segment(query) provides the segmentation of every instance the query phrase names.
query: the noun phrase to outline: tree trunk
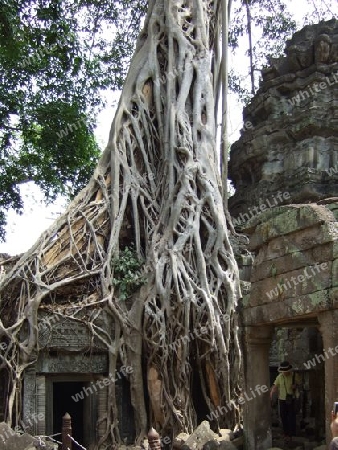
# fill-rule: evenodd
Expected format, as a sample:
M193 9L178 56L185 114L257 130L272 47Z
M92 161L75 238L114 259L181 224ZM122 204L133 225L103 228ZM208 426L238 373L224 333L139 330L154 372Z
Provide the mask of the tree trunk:
M221 66L222 76L222 114L221 137L221 170L223 186L223 205L226 210L228 207L228 188L227 184L228 170L228 156L229 152L228 149L229 145L228 136L228 90L229 86L228 77L228 39L230 15L232 0L222 0L222 62Z
M251 17L251 13L250 9L249 0L245 0L246 11L247 19L247 30L249 42L249 50L248 50L250 62L250 69L251 89L251 93L255 95L255 89L254 72L253 55L252 36Z
M132 366L133 371L129 378L131 398L135 411L136 441L140 442L151 425L155 425L163 435L168 432L191 431L201 419L218 407L231 402L235 407L218 419L221 425L232 427L238 416L238 381L241 368L241 354L238 342L235 310L239 296L239 279L237 266L229 240L227 223L222 201L222 184L218 173L212 73L210 67L210 53L217 24L214 1L202 0L150 0L144 29L140 36L110 133L109 143L89 184L72 203L65 213L22 258L1 285L1 332L11 340L4 360L13 378L36 359L38 354L38 311L59 308L58 314L71 320L87 322L92 334L106 346L110 356L110 371L121 363ZM114 281L118 277L114 263L131 244L144 264L142 271L146 281L125 300L121 300L121 288ZM110 389L110 402L105 442L120 442L114 384ZM114 336L108 336L100 320L104 312L116 323ZM20 330L27 323L27 339L21 340ZM67 305L77 306L76 313L66 314Z

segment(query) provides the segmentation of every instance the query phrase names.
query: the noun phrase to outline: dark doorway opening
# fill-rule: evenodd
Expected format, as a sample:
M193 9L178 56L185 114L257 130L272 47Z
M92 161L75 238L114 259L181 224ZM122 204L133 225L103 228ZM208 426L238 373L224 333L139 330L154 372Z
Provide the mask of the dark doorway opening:
M302 442L310 441L314 444L317 440L318 447L325 436L325 393L324 389L325 383L325 358L319 359L317 355L322 355L324 350L321 335L316 326L309 326L305 323L292 326L276 327L270 350L270 386L279 374L278 367L281 362L286 360L292 364L294 377L297 381L298 387L295 394L298 398L295 402L296 418L296 438L306 439ZM276 394L271 411L272 427L272 447L281 447L283 432L278 402Z
M130 384L128 380L124 377L123 377L116 381L115 387L116 391L117 402L119 406L119 430L121 439L125 442L126 445L130 445L134 443L136 435L136 432L134 422L134 412L133 407L131 401L130 388Z
M199 378L199 374L200 372L199 368L198 363L195 356L191 357L192 375L192 398L197 417L197 423L199 424L203 421L208 419L207 415L210 413L209 409L207 405L204 397L202 393L201 382ZM197 355L197 350L196 353Z
M72 395L77 398L78 393L82 393L85 382L53 382L53 434L61 433L62 425L62 418L67 411L70 414L72 422L72 435L74 439L82 445L85 445L84 438L84 400L73 401ZM61 436L60 435L56 438L60 440Z

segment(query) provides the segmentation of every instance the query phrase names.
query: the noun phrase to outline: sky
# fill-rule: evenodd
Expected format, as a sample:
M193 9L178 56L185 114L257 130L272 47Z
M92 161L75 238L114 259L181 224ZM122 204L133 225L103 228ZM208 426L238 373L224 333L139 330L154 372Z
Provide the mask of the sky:
M7 216L8 225L6 229L6 242L0 244L0 253L6 253L12 256L27 251L38 239L42 232L49 228L56 219L66 208L66 202L63 198L59 197L53 204L46 206L43 195L39 188L33 183L29 183L21 187L21 192L23 193L24 205L24 212L21 216L10 210ZM111 123L114 117L116 107L111 106L106 108L100 113L95 134L102 151L107 144ZM115 99L119 97L119 94L114 94Z
M43 196L39 189L32 183L29 183L22 187L22 191L25 205L23 215L18 215L13 211L9 211L8 216L8 222L6 242L0 244L0 253L6 253L11 255L15 255L27 251L37 240L42 232L51 226L53 222L65 209L66 203L62 198L57 199L52 205L46 206L43 200ZM109 106L102 111L98 118L97 128L95 133L100 146L103 150L107 144L111 123L114 117L115 110L115 106ZM242 106L233 95L230 95L230 100L229 141L234 142L239 136L239 132L243 125L242 118ZM304 14L308 5L307 0L297 0L297 5L294 14L298 22ZM238 56L230 54L231 61L231 65L236 67L242 62L238 60ZM332 10L338 15L338 1L334 0L334 2L330 2ZM108 104L116 103L119 94L115 94L109 98ZM318 0L313 0L314 5ZM244 63L247 64L247 58Z

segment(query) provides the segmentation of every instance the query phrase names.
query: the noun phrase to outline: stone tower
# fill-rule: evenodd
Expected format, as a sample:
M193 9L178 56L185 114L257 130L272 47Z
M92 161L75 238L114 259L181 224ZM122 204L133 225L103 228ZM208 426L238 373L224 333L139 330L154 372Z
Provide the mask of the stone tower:
M260 89L250 103L243 111L245 127L242 131L240 139L232 146L229 167L229 176L234 185L236 192L229 202L231 212L233 217L253 211L254 206L267 208L286 203L300 203L338 196L338 20L332 20L313 26L307 26L295 34L286 45L285 56L271 60L271 66L263 71Z
M237 192L229 201L230 214L235 218L234 225L249 237L248 249L253 259L251 274L245 280L251 286L243 297L241 313L244 339L245 381L246 393L256 386L270 386L269 359L273 336L276 330L304 330L320 341L322 346L303 346L299 365L311 385L307 392L313 393L314 430L324 429L328 444L330 437L330 417L333 401L338 401L338 238L338 21L332 20L307 27L296 33L286 46L286 56L271 60L271 66L263 71L261 87L244 111L244 127L240 139L232 146L229 173ZM253 450L265 450L272 447L271 413L268 391L246 404L244 410L244 436L246 447ZM315 361L313 372L309 369L311 361Z

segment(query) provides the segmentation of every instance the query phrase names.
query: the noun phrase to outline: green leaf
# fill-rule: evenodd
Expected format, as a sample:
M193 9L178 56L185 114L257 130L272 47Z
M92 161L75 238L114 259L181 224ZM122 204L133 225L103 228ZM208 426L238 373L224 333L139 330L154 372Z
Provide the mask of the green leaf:
M130 296L141 286L146 283L146 277L141 275L142 271L141 270L143 266L143 261L138 258L136 251L133 246L130 247L126 246L120 253L118 258L113 258L112 263L112 267L114 275L112 282L113 286L117 287L120 300L124 300Z

